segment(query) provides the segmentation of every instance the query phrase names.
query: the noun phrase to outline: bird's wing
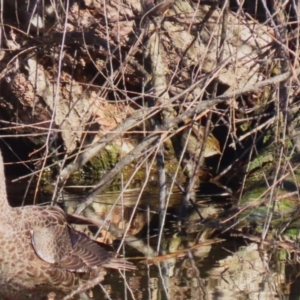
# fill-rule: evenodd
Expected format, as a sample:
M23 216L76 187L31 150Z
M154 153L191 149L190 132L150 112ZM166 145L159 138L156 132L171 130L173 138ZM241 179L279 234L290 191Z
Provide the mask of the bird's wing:
M104 249L84 234L77 231L72 228L67 224L65 214L60 208L54 207L44 207L44 210L40 209L39 217L40 221L35 221L31 229L31 235L32 245L39 258L49 263L70 271L79 272L86 272L103 264L108 262L112 258L111 254Z
M83 233L77 231L70 227L68 228L69 236L71 241L72 247L72 251L68 253L63 257L61 258L60 262L60 266L69 270L77 271L78 273L79 270L74 270L74 261L80 260L84 266L83 268L79 268L82 273L91 269L96 268L108 262L112 259L112 255L99 245Z

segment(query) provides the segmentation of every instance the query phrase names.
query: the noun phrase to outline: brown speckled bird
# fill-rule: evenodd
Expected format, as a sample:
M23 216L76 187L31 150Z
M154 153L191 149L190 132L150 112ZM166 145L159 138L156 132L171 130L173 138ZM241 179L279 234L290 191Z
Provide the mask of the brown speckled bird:
M199 157L202 147L203 141L204 143L205 127L201 126L197 123L192 123L192 120L187 118L184 122L186 125L190 125L192 126L191 130L190 128L185 129L182 135L181 139L181 143L184 148L186 144L186 151L189 153L190 157ZM207 137L205 142L206 142L204 149L203 158L213 156L217 154L221 154L219 141L210 133Z
M65 299L92 287L102 281L106 273L104 268L111 268L127 270L135 269L134 265L124 260L115 258L108 252L85 235L73 229L66 221L66 216L63 210L58 207L48 206L29 206L13 208L9 205L7 198L3 160L0 151L0 297L13 300L32 299L44 299L50 293L56 293L56 299L61 299L64 295L68 295Z

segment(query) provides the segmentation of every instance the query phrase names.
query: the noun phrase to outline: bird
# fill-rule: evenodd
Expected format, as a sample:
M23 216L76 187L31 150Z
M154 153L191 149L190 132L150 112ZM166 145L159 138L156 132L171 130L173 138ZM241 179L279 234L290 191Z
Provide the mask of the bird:
M50 293L55 295L55 299L67 299L76 294L89 289L103 280L106 273L107 268L126 270L133 270L137 268L130 262L120 258L114 258L113 254L109 252L87 236L71 227L66 220L66 213L58 206L44 206L30 205L22 207L10 207L7 197L3 158L0 150L0 298L24 300L28 299L39 300L47 298Z
M182 147L186 147L186 151L191 158L199 158L202 150L202 145L204 141L205 131L205 127L201 125L200 126L196 123L190 123L194 121L188 118L183 121L187 125L191 124L192 128L186 128L183 132L181 137L181 141ZM221 154L219 141L210 133L209 133L205 141L205 144L203 150L203 156L204 158L216 155L217 154Z

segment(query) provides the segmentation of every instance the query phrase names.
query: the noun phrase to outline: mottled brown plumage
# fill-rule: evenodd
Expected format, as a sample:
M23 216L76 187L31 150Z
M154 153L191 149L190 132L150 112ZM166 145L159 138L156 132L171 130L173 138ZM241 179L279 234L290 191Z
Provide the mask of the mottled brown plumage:
M65 294L81 292L100 282L106 273L104 268L129 269L136 269L131 263L121 259L116 259L104 249L85 235L75 230L67 224L64 211L58 207L48 206L29 206L14 208L10 206L7 199L3 161L0 151L0 297L7 297L11 299L41 299L51 292L57 293L56 299L61 299Z
M184 148L186 144L186 150L191 158L199 158L202 147L204 140L205 131L205 127L200 125L196 123L190 123L193 122L189 119L185 119L185 124L191 124L192 128L185 129L182 135L181 139L181 143ZM213 156L217 154L221 154L219 141L211 134L209 134L206 139L205 144L203 158Z

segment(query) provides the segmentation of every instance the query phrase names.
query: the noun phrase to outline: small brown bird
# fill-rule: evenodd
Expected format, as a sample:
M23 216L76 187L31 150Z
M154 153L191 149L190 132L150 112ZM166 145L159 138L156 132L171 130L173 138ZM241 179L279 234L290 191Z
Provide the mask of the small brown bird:
M39 300L54 292L59 300L65 295L75 294L85 291L102 281L106 273L105 268L111 268L125 270L132 270L136 267L126 260L114 258L112 254L108 252L84 234L75 230L67 223L64 211L58 207L50 206L29 206L13 208L9 204L7 199L3 159L0 151L0 297L6 297L10 299L34 299Z
M196 123L192 124L190 119L187 119L184 121L186 125L191 124L192 128L185 129L182 135L181 140L182 147L186 146L186 150L191 158L199 158L200 154L204 140L205 131L205 127L201 126ZM209 134L206 139L205 144L204 150L203 157L209 157L217 154L221 154L219 141L211 134Z

